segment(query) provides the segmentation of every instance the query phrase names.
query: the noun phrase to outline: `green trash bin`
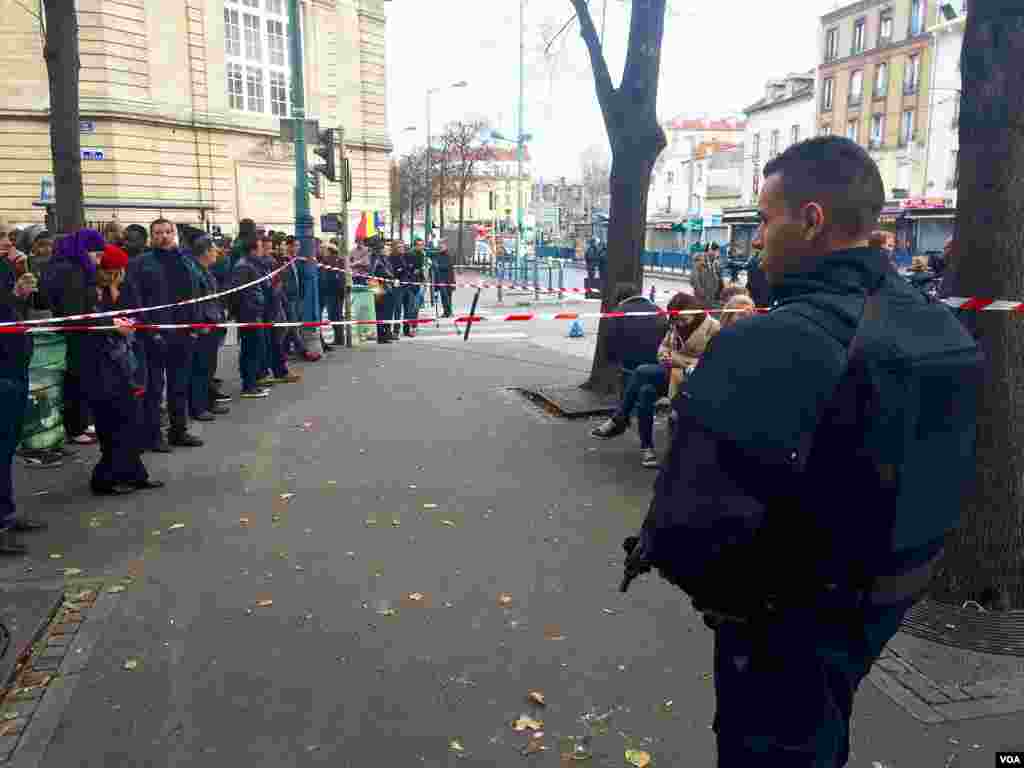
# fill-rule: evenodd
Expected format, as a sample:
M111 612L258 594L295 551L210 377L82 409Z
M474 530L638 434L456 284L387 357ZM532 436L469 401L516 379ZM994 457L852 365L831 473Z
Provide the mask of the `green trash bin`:
M34 349L29 368L29 392L25 420L22 433L22 449L29 451L51 450L62 446L65 440L63 421L63 380L66 362L66 346L63 334L43 333L34 335Z
M351 291L351 304L352 320L357 321L364 321L363 324L353 325L353 340L361 343L376 341L377 335L376 325L372 324L376 320L375 299L375 292L367 286L353 285Z

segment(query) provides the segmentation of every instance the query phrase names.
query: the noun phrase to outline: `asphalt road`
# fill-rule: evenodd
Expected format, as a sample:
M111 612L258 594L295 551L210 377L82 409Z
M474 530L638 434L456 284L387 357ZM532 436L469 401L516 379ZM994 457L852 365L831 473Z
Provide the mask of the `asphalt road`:
M557 765L559 753L586 749L592 765L623 766L626 748L647 750L656 766L714 766L711 635L680 593L653 577L620 596L621 542L643 519L654 475L639 466L636 434L602 444L587 438L588 423L556 421L508 391L509 387L583 381L589 361L528 338L487 338L487 327L467 345L428 327L417 340L336 353L324 363L303 366L304 382L276 387L269 400L234 402L231 415L204 429L207 447L146 458L154 477L169 480L168 490L121 499L98 500L85 493L88 463L18 475L20 502L51 520L52 529L34 540L31 559L0 572L8 581L58 579L58 567L80 567L85 578L135 578L117 603L41 764L44 768L107 767L461 766ZM989 727L926 730L867 684L858 699L853 766L945 766L953 732L965 741L957 766L991 766ZM525 758L520 752L531 739L510 725L524 713L543 721L545 751ZM542 691L547 706L530 704L529 692ZM122 669L128 658L140 661L135 671Z

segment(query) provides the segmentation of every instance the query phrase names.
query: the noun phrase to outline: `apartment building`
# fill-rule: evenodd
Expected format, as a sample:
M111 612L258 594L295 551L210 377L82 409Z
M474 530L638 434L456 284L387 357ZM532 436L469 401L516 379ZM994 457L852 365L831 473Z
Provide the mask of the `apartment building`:
M888 200L898 200L925 195L927 146L929 125L929 77L932 53L927 23L937 12L938 0L860 0L845 5L821 17L819 44L820 59L817 82L816 126L818 133L843 135L866 146L880 167Z
M234 232L241 217L275 229L289 229L294 223L294 145L280 140L280 119L290 117L291 68L286 0L77 0L81 54L81 102L84 189L88 221L148 222L161 213L183 222ZM318 119L322 129L343 127L353 175L352 228L363 211L389 211L388 159L392 148L385 115L385 0L303 0L300 12L307 117ZM42 221L41 180L53 174L50 148L48 87L38 19L11 3L0 31L0 62L8 84L0 109L0 215L17 224ZM312 199L313 217L340 209L339 185L324 183L322 200Z

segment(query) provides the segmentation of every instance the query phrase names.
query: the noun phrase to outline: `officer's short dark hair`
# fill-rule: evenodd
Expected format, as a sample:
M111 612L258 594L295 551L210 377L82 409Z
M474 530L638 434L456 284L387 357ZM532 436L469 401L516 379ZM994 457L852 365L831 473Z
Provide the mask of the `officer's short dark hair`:
M856 237L868 234L875 228L885 200L884 185L877 165L867 152L856 142L837 136L819 136L793 145L767 163L764 170L764 178L777 174L781 175L783 196L791 212L795 213L807 202L817 202L827 209L836 228L848 237Z
M239 236L244 237L250 235L255 234L256 230L255 222L250 218L245 218L240 221L239 226Z
M198 259L203 257L208 252L212 246L212 242L209 236L201 234L193 238L191 247L194 258Z

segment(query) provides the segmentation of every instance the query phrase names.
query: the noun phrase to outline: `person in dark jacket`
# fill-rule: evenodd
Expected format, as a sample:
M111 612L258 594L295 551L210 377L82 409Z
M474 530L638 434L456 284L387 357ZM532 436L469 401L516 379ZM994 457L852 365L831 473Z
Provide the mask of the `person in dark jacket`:
M379 238L375 238L371 244L370 271L375 279L369 283L374 286L377 320L376 331L378 343L389 343L398 338L393 332L393 324L389 321L393 320L395 309L395 274L391 265L391 259L385 254L383 242Z
M327 244L322 252L322 263L319 273L319 285L320 315L326 314L328 319L333 322L343 321L344 283L343 264L339 252L338 245L332 242ZM336 340L343 332L343 326L333 326ZM325 352L333 351L333 346L323 342L323 348ZM323 329L320 337L323 339Z
M0 555L23 555L26 550L17 537L17 532L36 529L43 526L18 517L14 500L12 471L15 453L21 437L28 397L28 369L33 349L30 333L0 333ZM17 256L17 251L9 242L7 225L0 220L0 318L0 323L13 323L25 320L28 313L32 296L38 289L38 279L30 272L17 276L13 261Z
M136 354L135 321L127 316L99 319L96 324L111 324L113 331L83 333L86 373L84 380L95 422L102 455L93 471L90 486L96 495L123 495L143 489L161 488L165 483L151 480L141 458L145 445L141 427L142 405L146 384L146 371ZM125 280L129 259L127 252L116 246L107 244L96 274L97 311L104 312L139 308L138 295Z
M942 260L943 264L942 274L939 286L937 292L937 298L942 299L949 298L954 295L955 288L954 287L957 255L957 246L954 237L949 237L944 244Z
M287 364L286 341L290 333L298 329L292 328L274 327L268 335L268 343L270 344L271 378L263 383L272 384L297 382L302 379L299 374L290 372ZM288 310L289 299L287 295L287 284L291 268L278 272L271 280L271 311L268 315L268 322L279 322L294 321L293 316ZM288 264L288 256L283 252L275 258L273 265L274 271Z
M722 330L674 402L678 425L640 535L626 540L624 591L634 577L652 568L691 597L715 636L714 665L718 767L789 766L842 767L848 763L850 724L856 690L914 602L926 592L947 535L958 526L963 501L975 478L976 404L984 372L978 345L949 312L916 293L867 242L886 198L876 163L860 145L841 137L822 136L795 144L766 165L759 204L762 221L756 240L777 306L769 313L745 319ZM790 706L778 706L782 689Z
M389 257L392 271L399 284L394 289L395 297L394 320L399 321L412 319L412 308L414 304L412 294L417 286L410 285L415 280L414 261L405 244L400 241L393 243L392 253ZM396 339L400 333L407 337L411 336L411 326L407 323L395 326Z
M454 291L454 276L448 242L445 240L441 240L438 251L433 256L433 280L441 299L443 310L443 317L452 318L452 298Z
M191 329L168 329L157 332L147 332L145 346L148 380L144 405L144 432L152 451L170 453L171 446L196 447L203 445L203 441L188 432L189 398L192 359L197 335ZM197 297L200 290L194 269L188 264L190 257L177 247L173 222L160 218L151 224L152 248L143 255L132 276L139 291L143 306L177 305L145 313L143 322L155 324L188 324L198 320L198 304L179 304ZM160 425L160 403L165 382L170 423L166 441L162 437Z
M249 399L266 398L270 392L257 384L263 379L266 356L266 335L262 328L239 328L240 347L239 364L242 386L241 397ZM264 323L267 299L262 284L256 284L230 295L234 315L240 323ZM230 288L237 288L260 279L264 274L261 256L261 241L253 235L242 250L243 254L232 271Z
M229 414L230 409L214 399L213 379L216 369L218 352L224 336L224 329L214 328L203 328L197 330L190 384L189 403L192 420L207 422L215 420L216 416ZM218 257L218 251L207 236L203 235L193 240L190 253L195 262L200 289L200 298L218 294L218 282L210 270ZM226 320L222 302L218 298L197 303L198 323L220 324Z
M45 280L45 291L53 311L54 317L79 315L91 312L95 299L95 280L96 266L106 243L98 232L91 229L83 229L60 239ZM64 426L70 442L81 445L95 444L96 439L86 433L92 421L81 375L83 338L81 334L71 333L66 336L66 369L64 379Z
M145 227L135 224L127 226L124 230L124 243L123 248L128 253L129 259L129 268L146 250L148 242L148 233Z

